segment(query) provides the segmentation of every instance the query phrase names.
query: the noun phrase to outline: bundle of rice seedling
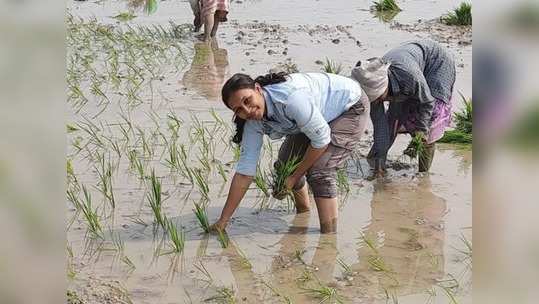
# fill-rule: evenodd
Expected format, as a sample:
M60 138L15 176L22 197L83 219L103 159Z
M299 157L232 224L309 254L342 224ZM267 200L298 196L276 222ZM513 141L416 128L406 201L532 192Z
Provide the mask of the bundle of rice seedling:
M273 196L278 199L282 200L287 196L292 195L292 191L290 189L286 189L286 179L292 175L301 162L301 158L298 156L293 156L288 159L284 162L278 162L273 173Z

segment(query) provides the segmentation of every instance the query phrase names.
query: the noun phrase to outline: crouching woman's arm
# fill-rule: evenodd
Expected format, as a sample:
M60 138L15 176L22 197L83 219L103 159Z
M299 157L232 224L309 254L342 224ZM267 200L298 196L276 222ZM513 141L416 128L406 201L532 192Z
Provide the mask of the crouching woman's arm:
M219 220L212 226L216 229L224 230L233 214L237 208L239 204L243 198L253 179L253 176L244 175L239 173L235 173L233 177L227 199L222 211Z

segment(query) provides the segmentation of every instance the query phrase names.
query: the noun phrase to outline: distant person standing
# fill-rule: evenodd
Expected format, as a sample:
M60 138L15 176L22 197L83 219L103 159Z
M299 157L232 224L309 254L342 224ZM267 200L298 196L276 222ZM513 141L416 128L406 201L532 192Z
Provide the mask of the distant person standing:
M204 33L198 37L208 42L213 37L215 37L220 22L226 22L230 4L230 0L189 0L192 9L195 16L194 23L195 31L198 31L201 27L203 23L204 27Z
M421 40L406 43L389 51L381 58L370 58L365 63L358 62L352 72L352 77L358 81L371 102L370 114L374 129L374 143L367 157L369 161L374 167L374 173L378 176L383 175L385 171L385 164L388 151L393 144L398 133L408 133L419 138L425 144L422 153L417 153L419 158L419 172L429 171L435 151L434 143L441 138L451 121L451 98L456 75L454 58L443 46L431 40ZM411 141L404 154L413 155L414 145ZM389 107L386 112L384 101L389 101Z
M195 32L198 32L202 26L201 11L201 5L200 0L189 0L192 11L193 11L194 19L193 23Z

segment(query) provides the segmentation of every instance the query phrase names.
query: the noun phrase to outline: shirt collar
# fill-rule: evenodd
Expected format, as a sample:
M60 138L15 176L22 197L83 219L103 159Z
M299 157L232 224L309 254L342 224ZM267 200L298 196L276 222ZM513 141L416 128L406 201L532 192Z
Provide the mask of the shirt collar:
M272 120L272 118L274 115L275 110L274 107L271 97L268 93L264 88L262 88L262 92L264 96L265 101L266 113L267 117L264 117L264 120Z

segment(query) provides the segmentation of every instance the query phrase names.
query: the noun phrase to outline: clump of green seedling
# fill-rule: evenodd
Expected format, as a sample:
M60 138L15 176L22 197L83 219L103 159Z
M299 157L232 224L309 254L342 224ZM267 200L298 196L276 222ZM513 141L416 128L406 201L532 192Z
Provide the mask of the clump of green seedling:
M298 156L291 156L285 162L279 161L277 162L273 176L273 196L279 199L282 199L293 194L292 190L286 188L286 182L287 178L291 176L299 165L302 159Z
M472 5L466 2L462 2L459 7L456 8L451 12L441 17L442 22L448 25L456 25L463 26L472 25Z
M135 15L131 12L123 12L119 14L112 17L113 18L123 22L131 20L137 17L136 15Z
M200 225L206 234L210 232L210 227L206 210L205 204L203 203L194 203L194 207L193 211Z
M454 113L454 118L456 122L456 126L454 130L449 130L444 133L444 136L437 142L446 143L457 143L470 144L472 143L473 119L473 108L471 99L467 99L461 94L462 99L464 107L461 111Z
M165 253L165 254L174 253L178 254L182 253L185 247L185 234L184 230L180 227L178 228L175 223L171 220L165 218L166 228L169 237L171 248L172 248L170 252Z
M92 204L91 194L83 184L82 188L84 196L84 200L80 206L83 214L85 218L88 229L92 235L96 237L103 238L103 231L100 222L97 208L93 209Z
M338 63L333 61L328 58L326 58L325 62L324 62L322 67L322 71L327 72L325 73L339 74L342 72L343 68L342 64Z
M256 186L263 192L266 197L269 197L270 195L269 188L266 181L267 179L267 175L265 172L264 173L260 167L258 167L256 173L254 180Z
M344 261L343 259L339 258L338 257L337 262L341 267L343 270L343 275L346 276L352 276L353 274L353 272L351 266Z
M311 288L304 288L305 292L304 293L308 294L315 298L320 299L319 303L323 303L327 301L334 303L338 303L342 304L343 303L343 299L338 293L336 289L328 286L319 282L318 281L318 286Z
M411 158L415 158L424 153L425 149L425 145L424 138L417 134L412 137L412 139L408 146L403 153Z
M373 2L373 6L374 10L379 12L390 11L401 11L401 9L394 0L381 0Z
M150 178L149 192L147 194L147 198L150 206L153 212L154 216L155 223L159 225L164 229L167 229L164 215L162 213L162 205L161 184L160 180L156 177L154 169L152 171Z
M229 239L227 234L226 231L225 231L221 229L217 229L217 232L218 240L222 248L227 248L229 245Z

